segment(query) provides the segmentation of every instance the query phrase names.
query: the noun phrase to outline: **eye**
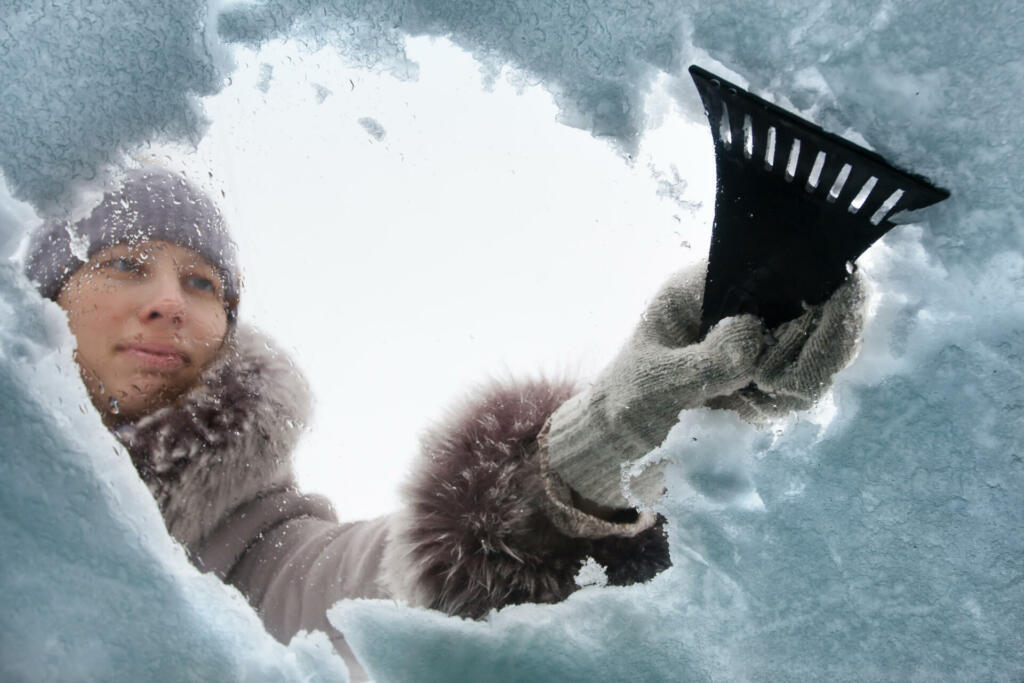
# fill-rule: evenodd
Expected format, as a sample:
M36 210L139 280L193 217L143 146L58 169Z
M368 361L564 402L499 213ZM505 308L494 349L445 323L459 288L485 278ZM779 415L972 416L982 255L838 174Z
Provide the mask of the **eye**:
M189 287L198 291L217 294L217 287L213 280L206 276L193 274L186 277L185 284Z
M141 271L142 265L140 261L129 257L122 256L113 258L102 263L101 267L115 270L124 273L137 273Z

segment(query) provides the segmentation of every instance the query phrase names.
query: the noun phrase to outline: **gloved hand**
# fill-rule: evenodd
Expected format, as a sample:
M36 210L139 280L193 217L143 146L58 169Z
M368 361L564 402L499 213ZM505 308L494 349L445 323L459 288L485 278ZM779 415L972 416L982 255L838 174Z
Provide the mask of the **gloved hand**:
M864 290L861 278L855 274L823 304L812 308L797 318L782 324L773 331L771 341L758 361L752 384L729 396L715 398L707 403L708 407L734 410L750 423L763 423L795 410L807 410L827 391L833 375L848 364L854 355L857 339L863 326L863 312Z
M547 459L546 466L583 498L609 508L630 507L620 490L620 465L641 457L662 443L681 410L705 406L735 410L752 422L796 409L808 408L826 389L832 375L850 360L861 325L861 289L857 277L842 287L829 301L778 327L772 336L757 317L745 315L728 318L715 325L702 341L697 341L706 265L679 272L668 281L649 304L638 327L613 361L586 390L570 399L552 415L547 431L541 435L542 457ZM662 493L656 476L639 483L653 490L639 490L634 482L633 491L649 501Z

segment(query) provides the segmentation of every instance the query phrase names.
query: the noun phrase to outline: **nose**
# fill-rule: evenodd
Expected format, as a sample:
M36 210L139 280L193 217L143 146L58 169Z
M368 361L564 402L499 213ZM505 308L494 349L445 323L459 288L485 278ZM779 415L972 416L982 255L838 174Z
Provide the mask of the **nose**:
M139 317L144 323L162 321L178 326L183 323L185 315L185 298L180 284L176 276L161 275L150 278L150 285L147 289L145 300L139 310Z

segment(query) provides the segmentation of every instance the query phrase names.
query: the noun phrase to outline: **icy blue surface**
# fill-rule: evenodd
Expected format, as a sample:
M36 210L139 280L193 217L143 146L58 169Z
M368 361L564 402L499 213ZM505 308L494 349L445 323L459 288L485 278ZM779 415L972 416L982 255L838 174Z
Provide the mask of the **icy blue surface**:
M58 11L41 3L6 1L0 14L0 167L15 194L44 208L121 151L153 136L195 139L203 129L190 97L215 91L228 69L220 41L254 44L287 34L335 46L354 59L412 77L416 69L402 54L403 34L447 35L495 69L510 62L554 91L565 122L615 139L628 152L644 127L643 97L657 77L667 78L687 112L702 117L683 67L694 59L746 80L755 91L795 106L825 126L859 136L887 156L953 190L954 198L929 213L927 226L897 229L863 263L875 293L861 357L836 380L834 420L824 412L793 421L774 438L718 417L688 415L666 443L673 492L662 506L671 521L674 567L646 585L629 589L586 588L562 605L513 607L475 624L385 603L340 604L332 616L379 680L1020 680L1024 672L1024 275L1019 104L1024 93L1024 12L1017 3L791 2L714 2L480 3L464 2L271 2L233 6L204 34L207 9L197 3L68 2ZM259 637L236 598L190 571L161 533L156 512L96 420L79 414L69 358L52 358L56 327L6 266L0 272L0 469L3 551L0 570L0 678L137 680L156 677L165 665L183 679L301 678L300 669L326 676L332 661L311 645L295 656ZM0 206L0 248L8 254L20 227L15 210Z
M196 0L172 0L140 3L87 1L51 3L27 0L5 0L0 5L0 99L0 163L9 184L22 198L47 206L62 195L71 180L92 177L98 165L113 161L126 146L160 138L198 139L203 123L193 96L211 94L221 86L226 62L203 41L207 4Z

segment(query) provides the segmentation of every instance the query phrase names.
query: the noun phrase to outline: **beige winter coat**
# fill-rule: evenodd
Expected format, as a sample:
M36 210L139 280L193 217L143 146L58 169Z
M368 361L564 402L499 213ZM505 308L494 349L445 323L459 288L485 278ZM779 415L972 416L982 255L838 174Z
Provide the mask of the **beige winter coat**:
M394 598L468 617L481 617L493 608L515 603L560 601L577 589L575 575L589 556L607 568L609 583L620 585L647 580L670 565L662 521L625 510L611 521L591 517L572 506L568 489L549 473L542 474L537 456L537 436L553 411L575 392L570 384L541 381L489 386L470 399L424 438L417 468L405 491L405 507L395 514L368 521L340 524L325 498L303 495L296 487L290 454L309 416L310 400L307 385L288 357L257 331L241 326L197 387L174 404L116 431L159 504L170 533L186 548L195 565L237 587L260 614L269 633L285 643L300 629L325 630L352 667L355 663L341 635L326 622L326 608L345 598ZM342 459L361 454L337 454Z

